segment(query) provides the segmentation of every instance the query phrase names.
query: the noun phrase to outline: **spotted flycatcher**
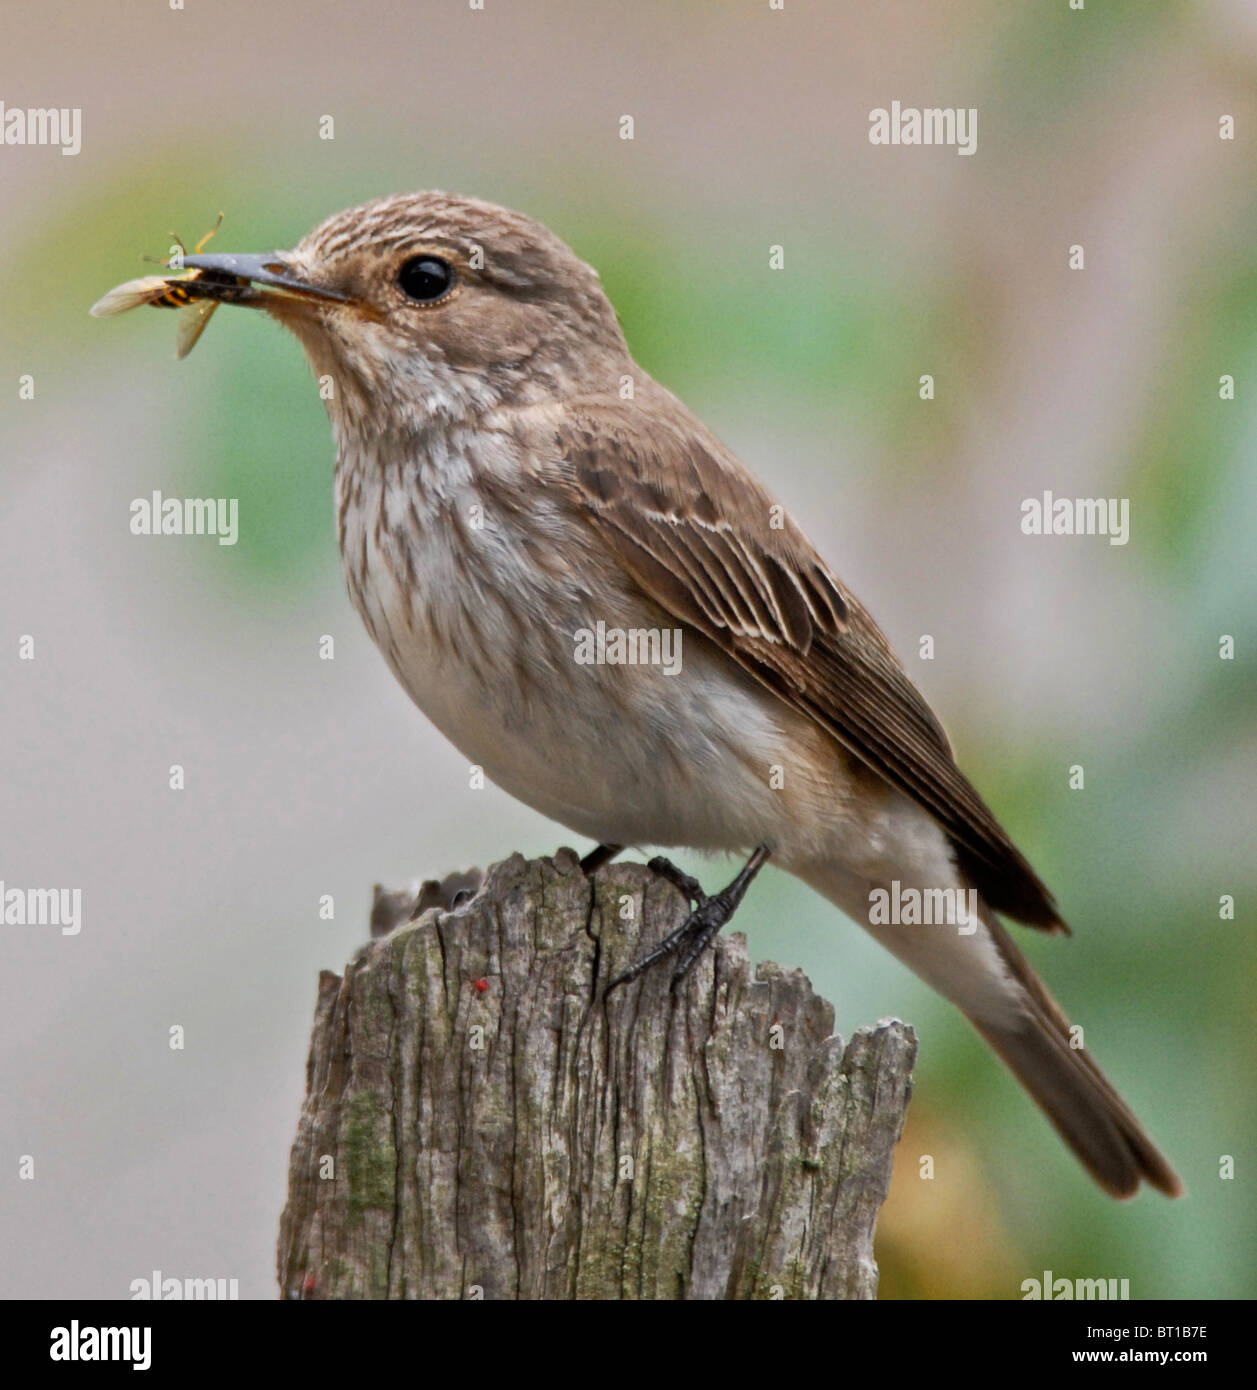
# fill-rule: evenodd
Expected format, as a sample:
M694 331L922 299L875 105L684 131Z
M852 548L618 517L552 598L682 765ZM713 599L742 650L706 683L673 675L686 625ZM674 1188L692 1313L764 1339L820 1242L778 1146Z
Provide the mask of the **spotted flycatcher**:
M1174 1196L1180 1181L1086 1051L1074 1046L1068 1022L996 915L1051 932L1065 932L1051 895L957 766L945 734L870 616L751 473L681 403L635 364L597 274L543 225L485 201L429 192L377 200L328 219L291 251L255 256L189 255L175 296L261 307L294 332L321 380L337 447L334 502L351 600L404 689L455 746L507 792L599 845L585 860L591 869L627 844L752 854L733 884L710 897L666 861L655 861L688 895L695 909L684 926L622 978L671 953L682 975L735 908L752 876L768 857L818 890L966 1013L1105 1190L1127 1197L1145 1180ZM973 903L932 923L921 902ZM141 295L172 297L139 281Z

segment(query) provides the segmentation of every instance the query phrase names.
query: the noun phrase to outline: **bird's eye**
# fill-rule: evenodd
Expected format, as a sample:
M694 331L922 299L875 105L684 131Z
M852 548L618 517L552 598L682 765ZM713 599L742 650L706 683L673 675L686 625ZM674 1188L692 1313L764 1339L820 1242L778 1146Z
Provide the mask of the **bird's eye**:
M454 274L451 266L443 260L430 256L421 256L409 260L403 264L398 274L398 284L407 296L416 301L428 303L436 301L448 293L454 283Z

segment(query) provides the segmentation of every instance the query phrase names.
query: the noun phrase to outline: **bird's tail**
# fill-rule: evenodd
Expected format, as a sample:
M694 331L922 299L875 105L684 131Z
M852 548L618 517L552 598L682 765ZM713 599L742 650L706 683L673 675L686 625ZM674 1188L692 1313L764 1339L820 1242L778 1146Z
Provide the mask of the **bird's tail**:
M1144 1179L1171 1198L1182 1194L1182 1182L1086 1050L1072 1046L1068 1020L993 913L983 911L982 919L1022 990L1026 1007L1011 1019L994 1023L968 1013L971 1023L1012 1072L1098 1183L1110 1193L1121 1198L1133 1196Z
M1102 1188L1119 1197L1133 1196L1143 1179L1168 1196L1182 1195L1181 1181L1085 1049L1073 1045L1069 1021L990 908L978 898L976 930L964 935L944 927L896 925L870 921L868 884L831 865L801 874L926 981L958 1006L1034 1100Z

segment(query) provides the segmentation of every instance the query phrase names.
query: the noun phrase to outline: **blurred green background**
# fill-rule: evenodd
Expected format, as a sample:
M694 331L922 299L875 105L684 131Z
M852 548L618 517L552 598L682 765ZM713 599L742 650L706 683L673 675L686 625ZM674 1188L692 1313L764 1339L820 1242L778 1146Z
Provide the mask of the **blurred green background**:
M37 1155L37 1182L5 1181L2 1294L118 1296L148 1271L237 1277L246 1296L272 1296L272 1254L319 967L339 969L365 934L370 887L554 847L572 837L495 791L468 792L465 766L409 706L348 607L332 530L330 432L299 348L260 315L220 313L186 363L172 362L173 315L89 320L98 295L226 215L212 249L256 251L291 245L329 212L381 193L442 186L518 207L547 223L599 270L639 362L678 394L769 483L879 620L951 733L961 763L1058 896L1072 941L1018 938L1186 1181L1187 1198L1115 1204L1099 1194L959 1016L793 879L766 871L739 918L754 955L801 965L836 1008L840 1032L893 1012L922 1033L916 1091L878 1239L883 1297L1016 1297L1029 1276L1129 1278L1133 1298L1257 1295L1254 1185L1255 606L1257 491L1257 20L1247 4L826 3L520 4L343 5L95 6L71 13L5 5L7 105L82 107L83 153L1 147L0 295L4 664L0 717L11 796L0 821L0 878L84 888L80 938L5 929L2 1128L10 1152ZM868 145L868 111L894 101L979 108L977 154ZM239 498L240 544L131 537L128 505L152 493ZM1020 502L1043 493L1130 499L1131 543L1020 534ZM36 661L12 659L24 633L36 635ZM166 788L173 762L189 769L185 793ZM336 636L336 661L316 660L322 633ZM188 1028L185 1053L166 1046L174 1022ZM729 866L690 864L715 883Z

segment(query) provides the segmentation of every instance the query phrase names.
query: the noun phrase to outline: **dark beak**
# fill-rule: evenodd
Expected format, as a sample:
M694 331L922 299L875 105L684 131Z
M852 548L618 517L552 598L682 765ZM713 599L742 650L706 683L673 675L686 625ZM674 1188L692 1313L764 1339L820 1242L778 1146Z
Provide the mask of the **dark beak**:
M179 282L182 288L196 296L263 308L268 300L278 297L334 302L349 302L348 295L301 280L280 253L257 255L208 254L183 256L182 264L201 273L197 277Z

